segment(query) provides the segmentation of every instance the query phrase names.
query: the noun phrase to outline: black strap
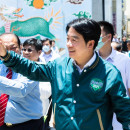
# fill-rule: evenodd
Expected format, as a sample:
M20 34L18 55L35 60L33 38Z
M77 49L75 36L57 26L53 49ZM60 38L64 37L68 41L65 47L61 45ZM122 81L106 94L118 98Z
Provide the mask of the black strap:
M51 117L52 111L52 96L50 96L49 99L50 103L49 110L48 109L47 117L46 121L49 123Z

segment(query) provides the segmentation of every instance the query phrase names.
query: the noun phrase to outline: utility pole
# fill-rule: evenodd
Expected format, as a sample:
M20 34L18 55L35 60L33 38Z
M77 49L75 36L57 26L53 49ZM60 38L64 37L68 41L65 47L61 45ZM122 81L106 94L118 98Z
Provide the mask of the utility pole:
M103 16L103 21L105 21L105 5L104 0L102 0L102 10L103 14L102 12Z

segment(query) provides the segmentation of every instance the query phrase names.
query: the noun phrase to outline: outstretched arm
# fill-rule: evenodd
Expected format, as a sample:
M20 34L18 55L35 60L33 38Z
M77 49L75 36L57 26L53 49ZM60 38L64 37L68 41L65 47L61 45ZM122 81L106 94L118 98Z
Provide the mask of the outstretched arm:
M10 95L10 96L19 97L24 97L30 93L33 89L39 85L39 82L33 81L30 80L25 77L22 76L17 79L14 80L10 79L9 79L5 77L0 76L0 93L4 93Z
M10 68L14 71L18 73L20 73L26 77L27 77L32 80L41 81L51 81L53 72L51 71L53 66L55 65L52 63L47 64L49 65L39 64L33 61L27 60L29 59L24 58L21 56L12 51L8 52L6 49L6 48L2 42L2 40L0 40L0 56L2 57L3 61L3 62L6 66Z

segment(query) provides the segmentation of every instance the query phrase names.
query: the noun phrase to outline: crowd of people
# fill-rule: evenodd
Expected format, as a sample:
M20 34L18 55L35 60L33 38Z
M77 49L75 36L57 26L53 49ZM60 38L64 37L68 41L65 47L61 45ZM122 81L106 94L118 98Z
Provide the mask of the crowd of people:
M112 45L113 49L117 50L117 51L127 54L130 58L130 40L128 37L128 40L126 36L121 37L123 38L122 39L121 41L117 36L117 34L114 34L114 37L113 37L111 45Z
M46 129L55 130L121 130L130 130L130 79L129 81L130 73L130 40L126 40L126 37L123 37L121 42L115 33L112 24L106 21L99 21L97 22L92 19L80 18L71 21L66 25L67 39L67 45L69 57L64 57L60 56L59 51L54 40L46 38L41 40L34 38L26 39L22 45L19 38L16 34L10 33L5 33L0 36L0 56L1 60L0 69L0 130L48 130Z

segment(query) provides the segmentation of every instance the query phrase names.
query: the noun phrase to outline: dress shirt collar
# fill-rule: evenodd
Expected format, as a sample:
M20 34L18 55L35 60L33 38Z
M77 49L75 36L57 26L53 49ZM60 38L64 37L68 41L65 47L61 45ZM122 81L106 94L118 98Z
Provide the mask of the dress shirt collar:
M44 57L39 57L38 61L36 62L39 64L46 64Z
M96 59L96 53L94 51L94 54L90 60L84 65L83 69L82 69L77 65L75 61L73 61L74 64L77 68L80 74L81 74L84 69L84 68L88 67L92 65Z
M114 57L116 52L117 51L112 48L112 52L111 53L105 60L110 60L114 61ZM98 54L101 58L99 51L97 51Z
M111 53L106 59L106 60L110 60L109 59L113 61L114 61L115 53L116 55L116 49L115 51L112 47L112 52Z
M53 55L52 52L53 54L52 50L50 54L45 54L43 51L43 56L48 56L46 57L51 56Z

